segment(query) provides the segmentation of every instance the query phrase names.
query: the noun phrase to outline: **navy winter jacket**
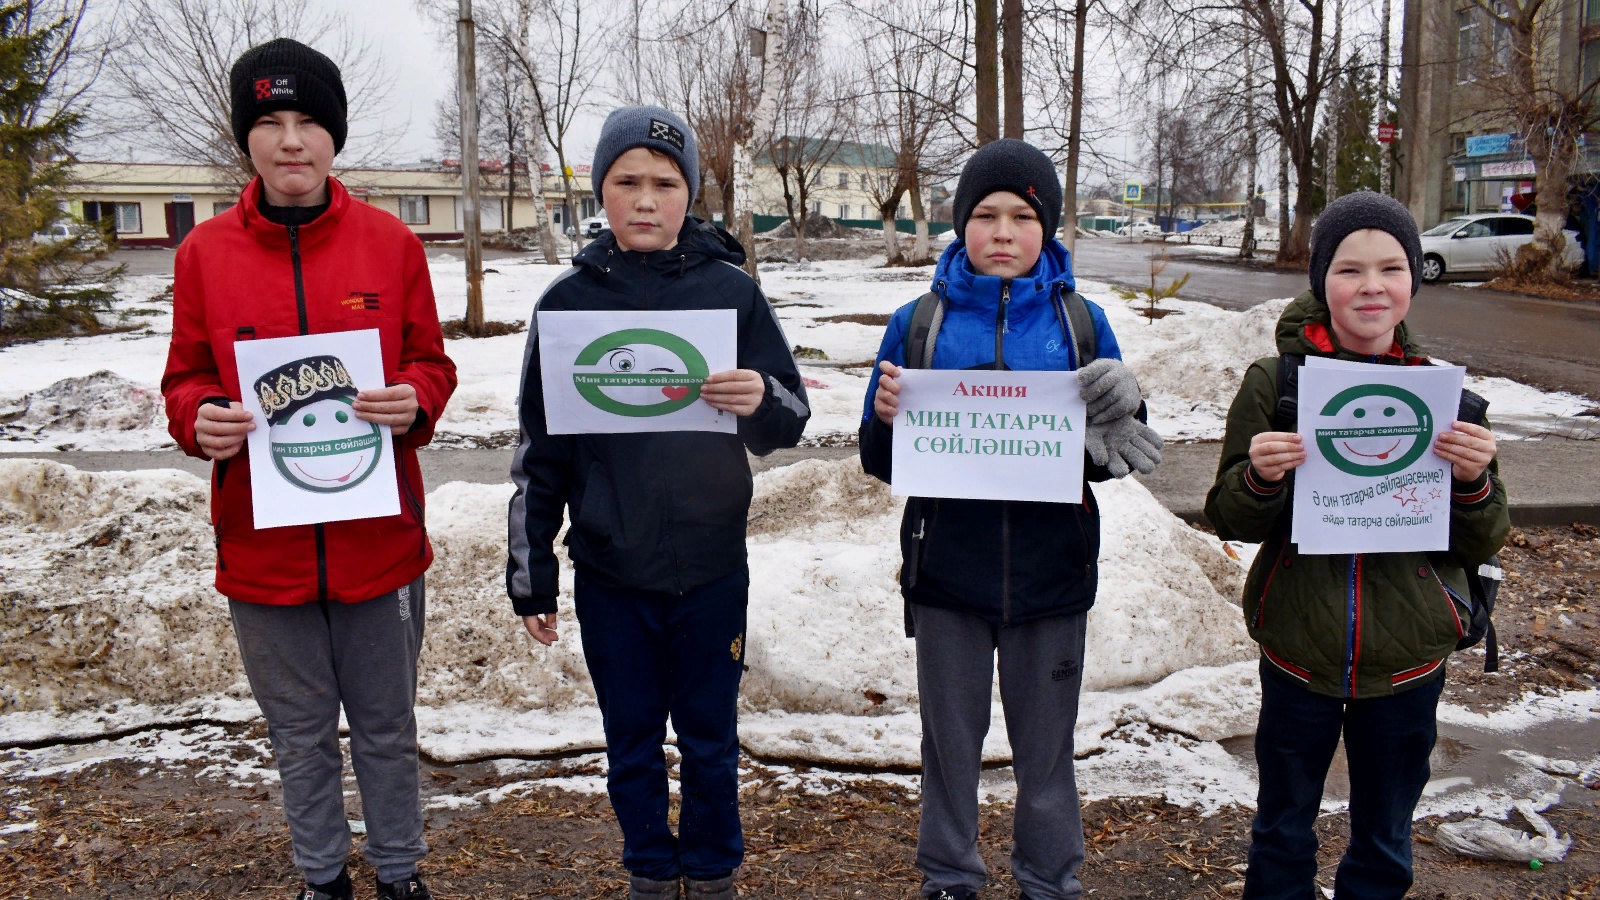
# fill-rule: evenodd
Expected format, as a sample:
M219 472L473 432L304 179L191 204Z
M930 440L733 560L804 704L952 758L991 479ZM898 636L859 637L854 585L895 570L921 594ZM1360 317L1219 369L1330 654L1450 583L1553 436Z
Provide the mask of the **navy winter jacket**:
M1099 516L1088 482L1108 480L1109 472L1086 459L1083 504L924 498L908 503L901 529L903 593L911 602L972 613L1000 626L1085 611L1093 605L1098 576ZM1080 364L1053 306L1052 293L1075 290L1068 250L1053 238L1044 246L1040 261L1028 276L1005 280L972 272L963 240L954 241L942 255L931 286L946 306L934 352L934 369L1074 370ZM868 387L860 434L863 469L882 480L891 481L892 429L878 419L872 407L880 373L875 369ZM905 338L916 301L900 308L890 320L877 359L904 366ZM1088 301L1099 357L1120 359L1120 350L1102 309ZM920 548L913 536L922 533Z
M721 229L687 218L674 248L643 254L622 251L609 230L577 255L572 268L547 287L530 321L519 405L521 438L510 469L516 488L509 510L508 593L518 616L556 612L559 564L552 548L566 509L571 522L565 541L572 559L590 579L609 587L683 594L733 572L746 565L746 521L753 488L745 448L758 455L797 444L810 414L804 387L776 315L757 285L738 267L746 259L742 247ZM756 413L739 419L737 435L703 432L560 435L547 434L539 356L537 310L737 310L737 367L761 372L768 388Z

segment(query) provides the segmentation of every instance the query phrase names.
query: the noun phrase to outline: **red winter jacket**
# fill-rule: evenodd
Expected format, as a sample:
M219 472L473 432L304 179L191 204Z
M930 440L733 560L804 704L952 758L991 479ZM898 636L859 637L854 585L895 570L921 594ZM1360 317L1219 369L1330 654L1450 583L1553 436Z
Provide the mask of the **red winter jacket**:
M422 575L433 559L424 524L423 487L415 449L430 441L433 427L456 385L455 366L446 355L421 241L394 217L352 197L336 179L329 178L330 207L312 223L293 229L265 220L258 207L259 177L246 187L236 207L196 227L176 253L173 335L162 385L171 434L187 454L206 459L193 430L199 406L209 398L242 399L233 349L234 341L378 328L387 384L412 384L422 411L416 425L396 441L402 512L396 516L257 530L253 526L248 450L213 465L211 512L217 547L216 589L233 600L287 606L314 601L359 602L392 591Z

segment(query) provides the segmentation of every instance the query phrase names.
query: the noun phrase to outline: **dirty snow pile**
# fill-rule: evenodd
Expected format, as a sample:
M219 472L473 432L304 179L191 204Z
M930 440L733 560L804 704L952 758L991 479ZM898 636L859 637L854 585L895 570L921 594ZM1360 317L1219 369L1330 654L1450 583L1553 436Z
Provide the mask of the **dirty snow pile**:
M249 718L254 712L234 645L225 600L211 590L213 559L205 482L181 472L90 473L40 460L0 460L0 557L7 595L0 655L0 741L31 741L98 734L162 722ZM752 583L741 733L746 749L761 757L884 766L913 766L919 747L913 644L903 637L902 604L896 585L898 502L851 461L810 461L764 473L757 479L750 544ZM1244 569L1214 541L1167 513L1143 487L1131 480L1097 487L1105 516L1100 599L1090 618L1080 753L1098 748L1125 778L1136 778L1144 749L1115 735L1150 724L1208 742L1249 731L1254 724L1252 652L1235 604ZM503 594L505 486L450 483L427 497L436 560L427 580L428 627L418 699L424 748L442 760L508 753L543 753L604 746L570 602L570 566L563 575L562 640L546 651L524 635ZM1007 756L998 705L988 754Z

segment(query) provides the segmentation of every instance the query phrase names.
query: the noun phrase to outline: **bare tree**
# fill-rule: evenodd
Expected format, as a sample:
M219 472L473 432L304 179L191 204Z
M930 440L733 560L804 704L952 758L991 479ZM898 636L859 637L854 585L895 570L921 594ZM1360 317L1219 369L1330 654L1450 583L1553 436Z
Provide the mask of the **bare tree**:
M168 159L216 168L232 174L239 187L255 176L247 155L236 146L230 122L231 94L229 75L234 61L247 49L275 38L290 37L317 48L340 66L349 104L349 145L341 164L349 167L379 158L399 131L378 127L386 112L385 98L389 77L378 50L353 29L343 15L321 11L306 0L121 0L118 31L140 34L111 58L111 101L122 109L125 128L139 132L148 150Z
M1001 34L1001 65L1003 77L1003 134L1005 138L1020 139L1024 138L1024 122L1023 7L1022 0L1001 0L1000 30Z
M995 0L974 0L974 28L976 80L976 131L975 142L979 147L1000 137L999 114L999 68L997 52L997 21Z
M765 23L759 40L761 65L758 98L746 127L740 131L733 145L733 211L736 236L749 252L744 265L747 273L759 283L759 274L754 252L752 208L754 173L753 162L755 140L767 131L776 111L781 86L778 74L782 69L786 50L788 14L785 0L768 0Z

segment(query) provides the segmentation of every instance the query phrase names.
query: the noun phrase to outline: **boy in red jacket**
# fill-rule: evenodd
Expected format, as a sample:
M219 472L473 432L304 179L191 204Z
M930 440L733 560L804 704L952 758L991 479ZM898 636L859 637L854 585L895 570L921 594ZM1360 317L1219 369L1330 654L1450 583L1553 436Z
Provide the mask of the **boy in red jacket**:
M233 132L259 173L232 209L198 226L177 252L172 345L162 383L171 433L188 455L214 460L211 507L217 547L217 590L227 596L244 667L265 718L278 767L296 866L307 881L298 900L349 900L354 893L345 864L351 844L343 796L338 726L341 705L349 722L351 751L368 833L364 857L376 870L379 900L430 900L415 867L428 850L423 840L414 702L425 609L423 575L433 558L425 530L417 448L427 443L456 382L455 367L446 356L421 243L398 219L352 198L328 172L346 137L346 99L339 70L327 57L297 42L281 38L249 50L236 61L231 74ZM249 467L239 455L256 423L242 405L233 348L235 341L367 329L379 330L387 388L358 392L349 406L356 419L392 427L402 500L399 516L257 530L253 526Z

